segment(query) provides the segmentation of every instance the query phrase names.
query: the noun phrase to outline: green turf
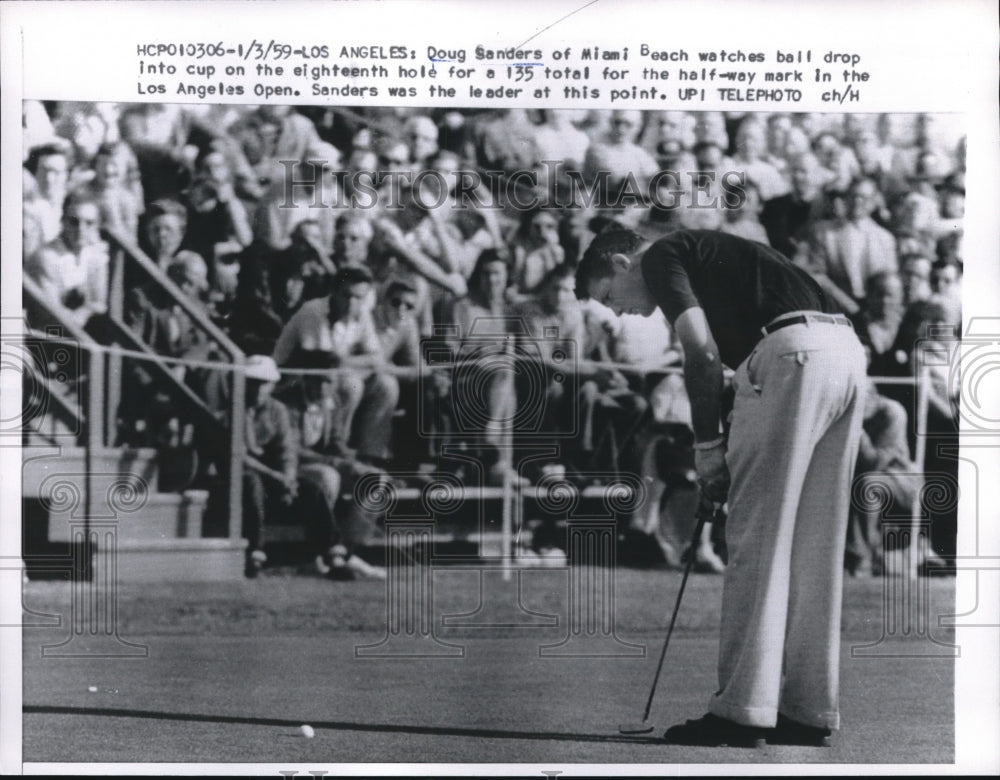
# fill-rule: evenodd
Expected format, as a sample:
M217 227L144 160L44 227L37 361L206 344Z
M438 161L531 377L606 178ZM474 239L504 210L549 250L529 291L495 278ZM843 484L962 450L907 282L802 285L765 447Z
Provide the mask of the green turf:
M883 583L877 579L846 582L842 660L842 730L829 750L769 747L760 752L669 747L651 739L619 736L616 725L639 718L680 577L676 572L619 570L614 618L619 639L647 646L646 658L539 658L539 646L558 643L566 634L566 572L541 570L524 573L521 604L533 612L561 615L558 627L434 628L441 641L464 646L465 658L357 659L355 645L376 643L386 635L385 585L381 583L336 583L282 571L251 581L216 585L151 585L122 588L118 594L119 636L149 646L146 659L41 659L40 647L65 638L67 626L27 629L24 635L24 757L25 761L410 762L539 762L678 763L699 762L948 763L953 755L953 663L950 659L906 657L938 650L925 633L874 645L879 658L853 658L851 648L876 642L883 633ZM713 686L721 578L695 575L690 581L652 716L660 732L675 721L702 714ZM479 576L474 571L450 569L435 574L435 615L471 612L480 601ZM531 619L499 579L488 575L486 610L495 623L517 624ZM69 586L57 583L28 583L23 603L33 611L69 615ZM931 580L927 615L953 613L954 581ZM314 740L298 735L301 722L316 728ZM949 635L935 628L933 638L947 643Z

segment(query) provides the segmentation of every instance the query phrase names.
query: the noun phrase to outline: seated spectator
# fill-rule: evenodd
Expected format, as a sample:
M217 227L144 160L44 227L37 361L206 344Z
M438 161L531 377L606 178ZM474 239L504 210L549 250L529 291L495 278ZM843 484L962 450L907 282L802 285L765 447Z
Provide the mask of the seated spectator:
M192 256L197 257L206 268L204 258L189 250L182 248L187 228L187 211L181 203L173 200L158 200L148 206L145 216L145 243L151 259L163 271L176 262L188 262Z
M929 257L921 253L911 253L902 256L899 261L899 276L902 282L903 300L904 308L918 301L928 300L932 293L930 284L932 263Z
M639 111L616 110L611 112L608 132L602 139L593 141L587 151L583 165L583 175L586 182L597 182L601 172L609 173L608 184L611 201L626 180L631 178L637 183L639 192L645 192L649 181L659 169L656 162L649 153L633 142L640 130L642 115Z
M209 265L211 285L224 299L230 299L235 295L239 265L239 255L252 243L253 235L249 219L243 204L236 195L229 166L223 152L212 147L197 160L194 181L186 193L187 225L183 247L201 256Z
M355 500L341 500L342 492L350 495L361 476L383 472L350 458L335 454L330 449L332 431L335 424L335 401L330 375L303 375L288 383L275 393L286 406L298 446L297 478L307 499L299 501L298 508L309 523L310 544L315 553L314 564L318 573L336 578L386 579L385 569L370 564L356 553L356 549L368 543L373 535L376 519ZM328 357L316 352L315 361L301 367L310 369L331 368Z
M68 191L70 159L69 152L63 144L51 143L32 149L25 164L27 171L33 176L35 187L30 197L26 196L24 204L25 219L33 219L41 228L43 243L54 241L59 235L62 228L62 210Z
M518 293L528 294L535 290L547 273L563 263L566 256L559 239L559 218L557 212L550 209L539 209L523 212L519 231L511 245L514 267L512 283Z
M195 355L194 351L201 342L199 333L190 318L171 296L157 284L152 283L131 289L127 296L125 304L125 323L148 345L159 354L171 357L191 357ZM167 277L175 284L190 303L208 315L203 298L208 289L207 269L203 260L192 253L173 262L167 269Z
M537 413L524 423L525 430L551 432L554 437L565 437L575 433L576 396L571 394L576 388L575 376L569 374L580 370L579 349L585 342L586 333L582 310L575 294L575 269L565 264L550 271L538 286L538 297L518 305L516 312L527 331L517 334L517 356L530 362L517 375L517 408L537 409ZM579 442L570 448L579 450Z
M94 159L94 179L82 188L98 202L101 211L102 227L131 242L137 242L139 219L144 210L141 182L129 180L129 169L135 164L133 155L126 144L120 142L100 146Z
M858 167L857 162L849 149L845 148L834 134L829 132L823 132L816 136L813 142L813 150L821 168L824 188L846 191L858 175Z
M349 444L356 441L358 457L374 465L384 464L388 460L392 418L398 398L399 386L395 377L378 371L385 364L381 344L369 310L364 307L372 292L372 277L364 268L345 267L333 278L330 296L306 302L284 327L275 347L274 357L278 364L296 367L313 352L318 351L330 354L337 369L333 381L337 422L331 435L335 454L346 456L354 453Z
M931 287L934 298L944 304L948 310L950 323L958 329L961 324L961 269L958 263L943 259L939 259L932 264L931 275Z
M119 122L121 139L127 143L136 156L147 202L163 199L178 199L191 180L190 155L187 147L190 130L190 122L183 106L174 104L152 103L135 103L123 108Z
M854 327L861 342L869 352L870 358L874 359L879 357L889 350L895 340L904 308L902 283L897 275L885 272L881 272L871 277L868 284L868 290L861 309L854 319Z
M258 354L271 353L286 321L275 309L272 304L271 285L268 272L263 261L259 257L247 256L240 264L235 297L227 319L227 329L231 339L247 354Z
M870 217L872 204L876 194L875 186L870 180L859 179L852 184L848 195L847 212L844 217L819 222L812 231L805 266L820 285L850 315L859 311L859 302L864 298L868 281L877 272L896 272L896 258L895 241L890 233L877 225Z
M307 283L302 295L303 301L326 295L329 291L328 287L330 278L336 273L337 267L323 240L319 223L310 218L299 223L292 232L290 245L285 250L267 253L267 266L274 276L275 282L273 289L280 290L283 280L292 274L298 274Z
M744 198L738 208L723 208L725 218L720 229L724 232L749 240L769 245L768 235L760 221L762 206L760 191L754 183L748 180L744 186Z
M102 314L107 311L109 258L107 245L101 240L99 231L100 215L98 204L90 196L77 194L68 197L62 210L62 230L57 238L44 246L26 262L25 272L36 281L44 295L58 308L64 310L64 316L84 327L92 316Z
M404 137L408 147L410 162L419 170L428 166L432 157L439 152L438 141L439 131L433 120L425 115L413 115L406 119L403 129Z
M456 330L452 346L456 356L454 369L447 371L435 368L432 376L439 400L435 407L453 412L455 419L440 420L436 428L481 436L484 440L480 453L489 484L502 485L505 480L518 482L519 478L512 468L513 445L510 430L517 404L514 376L517 371L511 338L517 323L514 306L508 301L509 262L494 250L486 250L480 255L469 281L470 296L455 301L452 319ZM489 337L502 337L495 342Z
M935 300L919 300L907 307L894 346L878 363L871 366L871 374L881 376L902 376L921 380L924 368L928 373L925 385L927 417L923 426L917 418L919 411L915 385L894 385L883 388L883 394L901 403L913 422L908 429L911 451L922 446L924 470L929 491L935 482L946 495L954 492L957 481L957 463L958 433L957 411L959 385L952 373L954 353L958 343L945 306ZM957 515L957 503L943 502L941 506L925 506L931 520L932 547L937 555L954 556Z
M761 202L765 202L788 193L790 186L777 167L767 157L766 129L755 119L743 119L736 134L736 153L733 159L734 169L745 173L746 177L757 186Z
M696 164L692 152L695 142L694 127L695 121L690 113L669 110L661 115L658 124L654 155L660 169L682 172L696 170Z
M394 462L407 470L412 470L434 461L435 451L429 438L412 435L417 431L426 431L436 427L432 418L435 405L442 397L434 391L437 386L421 356L420 335L415 316L418 303L418 293L412 285L404 281L397 280L390 283L375 310L375 326L382 344L385 362L399 369L410 369L405 372L397 370L396 375L400 385L400 402L397 414L402 413L404 434L394 436ZM425 419L420 421L419 414L426 412Z
M124 305L124 323L137 337L157 354L170 358L182 358L197 361L217 360L221 358L183 307L157 283L151 282L146 285L129 290ZM122 441L133 446L153 446L162 443L176 417L173 400L165 388L155 380L144 360L126 360L122 369L123 385L122 402L118 411ZM183 296L199 311L208 314L203 298L208 289L207 269L199 256L191 254L184 260L173 263L167 270L167 278L177 286ZM203 373L202 369L190 369L183 364L167 364L177 380L197 387Z
M824 217L825 201L818 174L818 164L812 154L805 154L789 159L788 170L792 189L787 195L775 198L762 205L760 220L764 226L769 239L769 244L790 259L794 259L800 252L804 252L807 245L808 231Z
M876 498L881 499L880 491L888 491L893 513L905 515L911 509L923 482L910 458L907 437L908 421L906 411L901 404L880 394L874 383L870 383L866 398L862 432L852 492L854 496L869 496L874 492ZM853 501L848 523L845 567L851 576L882 573L884 553L880 525L881 511L865 508L868 502L862 499ZM879 505L881 501L870 502Z
M246 453L249 459L243 471L243 535L248 541L246 556L246 575L254 578L267 560L263 547L263 530L268 517L287 514L297 498L299 490L298 472L299 456L296 438L286 406L272 397L272 391L281 377L273 359L263 355L254 355L247 358L245 372L246 385L245 389Z

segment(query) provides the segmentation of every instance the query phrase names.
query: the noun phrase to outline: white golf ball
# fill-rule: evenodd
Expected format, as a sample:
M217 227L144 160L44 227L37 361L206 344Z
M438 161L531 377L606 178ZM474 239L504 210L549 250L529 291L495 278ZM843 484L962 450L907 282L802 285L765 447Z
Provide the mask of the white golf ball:
M302 735L306 738L313 738L315 735L314 729L310 726L304 723L300 728Z
M98 691L98 687L96 686L88 686L88 691L93 693Z

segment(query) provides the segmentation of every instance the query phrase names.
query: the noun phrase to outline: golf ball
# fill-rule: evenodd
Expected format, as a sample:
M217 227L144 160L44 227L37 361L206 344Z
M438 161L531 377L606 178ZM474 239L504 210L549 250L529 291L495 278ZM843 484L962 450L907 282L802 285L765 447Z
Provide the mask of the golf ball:
M88 687L88 691L93 693L98 691L98 687L93 685Z
M303 724L300 728L302 735L307 738L313 738L315 735L314 729L310 725Z

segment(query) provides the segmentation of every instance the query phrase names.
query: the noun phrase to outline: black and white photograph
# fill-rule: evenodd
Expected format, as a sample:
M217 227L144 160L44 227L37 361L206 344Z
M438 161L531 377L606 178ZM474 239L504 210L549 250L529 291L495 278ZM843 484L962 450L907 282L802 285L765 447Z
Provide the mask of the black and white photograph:
M849 46L755 44L753 30L709 49L676 35L627 30L596 40L556 32L591 14L614 19L604 4L555 4L517 39L474 31L395 37L387 31L275 30L204 30L211 20L259 5L176 3L199 22L188 35L121 32L125 50L106 56L127 72L132 93L21 89L4 97L3 327L3 756L11 772L370 774L683 774L716 771L923 773L995 772L995 665L997 565L995 497L997 364L996 121L941 100L882 110L866 91L881 78L863 36ZM384 2L351 11L412 13L418 3ZM289 4L301 16L322 5L329 20L343 4ZM970 2L967 17L996 22L996 11ZM435 19L455 5L420 3Z

